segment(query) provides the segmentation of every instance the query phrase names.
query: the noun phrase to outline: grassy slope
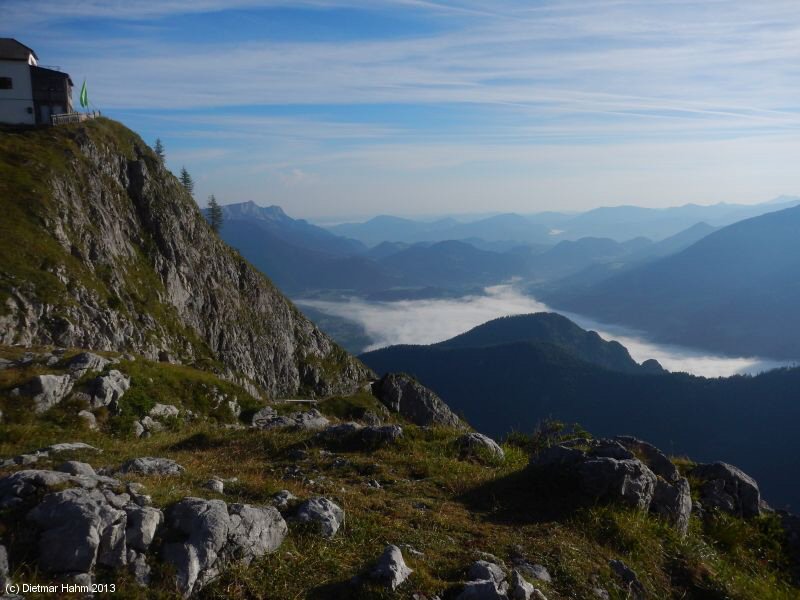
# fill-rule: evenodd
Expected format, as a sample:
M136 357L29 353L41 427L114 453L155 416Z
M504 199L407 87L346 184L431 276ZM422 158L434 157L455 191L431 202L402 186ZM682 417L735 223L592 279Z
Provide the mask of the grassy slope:
M6 391L35 372L58 371L40 365L1 372L0 400L7 419L0 426L0 456L8 456L57 442L81 440L104 450L102 454L77 456L97 466L113 466L134 456L163 456L175 459L188 470L181 478L141 478L159 507L188 495L214 497L202 485L210 476L237 477L239 482L226 485L226 502L267 503L275 490L288 489L301 498L323 494L336 500L348 515L343 530L329 542L294 524L280 550L248 567L234 567L200 594L209 598L343 598L352 595L346 582L378 556L386 542L411 545L425 555L417 558L403 552L415 575L393 597L410 598L413 592L441 593L465 578L465 569L481 550L507 560L517 544L530 560L544 564L553 576L553 584L540 584L549 599L591 598L591 589L596 583L612 591L612 597L624 598L608 568L608 560L620 557L636 571L654 598L797 599L797 591L780 578L782 555L774 517L763 517L749 522L718 516L705 525L693 518L688 539L680 540L669 527L650 516L610 507L569 510L554 489L522 472L527 462L526 441L520 436L505 444L506 462L486 465L459 460L453 444L456 432L404 425L405 436L399 446L370 453L336 452L348 462L338 466L311 441L311 434L221 429L216 423L233 420L231 415L219 414L187 425L175 420L169 430L147 439L134 439L109 418L96 433L85 429L71 416L80 406L62 405L34 420L13 409L25 401L9 397ZM132 375L133 386L122 400L124 413L143 413L153 401L167 401L207 415L210 411L207 393L214 386L241 397L247 394L210 374L189 368L137 360L122 362L116 367ZM138 590L124 574L99 573L99 580L120 582L123 592L115 597L173 597L168 572L162 571L149 591ZM375 400L363 393L353 398L333 398L319 404L324 413L347 417L365 408L375 408ZM0 514L0 540L21 539L26 535L24 521ZM42 580L41 576L25 567L16 566L16 581ZM306 477L285 478L286 469L297 464ZM384 592L369 590L360 593L363 598L390 597ZM289 456L296 448L309 450L306 461ZM22 352L17 348L4 348L0 354L9 358ZM369 488L366 481L381 481L382 489Z

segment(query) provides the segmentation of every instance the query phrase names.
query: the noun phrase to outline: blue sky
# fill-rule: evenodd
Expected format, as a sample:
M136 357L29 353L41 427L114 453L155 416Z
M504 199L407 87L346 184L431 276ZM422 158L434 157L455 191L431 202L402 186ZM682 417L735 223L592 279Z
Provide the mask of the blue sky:
M336 219L385 213L408 215L504 211L575 210L626 203L651 206L720 202L755 202L800 191L800 4L795 0L628 1L624 0L448 2L421 0L128 0L0 0L0 35L14 37L35 48L43 64L58 65L78 83L86 77L92 104L136 130L150 144L159 136L166 146L169 166L176 173L184 164L197 179L196 196L202 204L211 192L225 203L247 200L281 205L293 216Z

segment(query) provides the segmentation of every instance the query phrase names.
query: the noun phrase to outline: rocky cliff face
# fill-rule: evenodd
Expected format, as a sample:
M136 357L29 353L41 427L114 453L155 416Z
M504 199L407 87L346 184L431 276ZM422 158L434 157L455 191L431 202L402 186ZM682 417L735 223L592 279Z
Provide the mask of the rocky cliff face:
M254 383L273 397L302 393L323 395L351 390L368 375L369 371L316 328L260 273L224 244L210 229L191 197L140 138L116 122L101 119L84 124L54 129L4 133L0 142L0 202L4 215L0 245L0 344L50 344L140 353L153 359L165 353L185 361L206 364L234 379Z

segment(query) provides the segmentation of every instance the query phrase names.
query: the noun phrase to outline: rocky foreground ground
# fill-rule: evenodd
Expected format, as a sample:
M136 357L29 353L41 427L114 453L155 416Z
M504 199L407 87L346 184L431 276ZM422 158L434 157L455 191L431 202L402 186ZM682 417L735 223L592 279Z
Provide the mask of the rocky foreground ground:
M100 597L115 585L114 597L322 598L507 599L609 598L797 598L798 518L772 510L760 495L757 481L730 464L702 464L667 456L652 445L629 436L596 440L580 431L548 426L529 436L513 435L500 444L472 430L435 395L405 375L389 375L350 396L267 403L208 372L128 355L39 348L4 347L0 364L0 580L5 584L72 584L76 597L94 583Z

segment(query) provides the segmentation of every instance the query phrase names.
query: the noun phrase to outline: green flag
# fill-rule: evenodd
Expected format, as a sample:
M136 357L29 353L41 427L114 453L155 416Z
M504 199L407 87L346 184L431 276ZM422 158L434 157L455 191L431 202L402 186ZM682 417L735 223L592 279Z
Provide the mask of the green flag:
M81 107L88 108L89 104L86 83L84 79L80 93L79 99Z

